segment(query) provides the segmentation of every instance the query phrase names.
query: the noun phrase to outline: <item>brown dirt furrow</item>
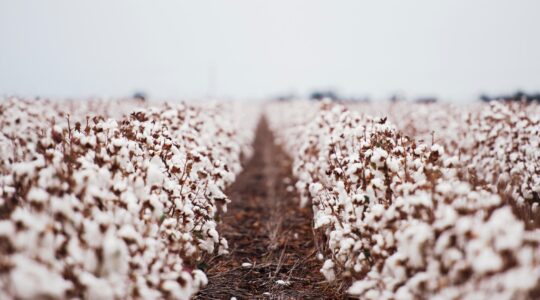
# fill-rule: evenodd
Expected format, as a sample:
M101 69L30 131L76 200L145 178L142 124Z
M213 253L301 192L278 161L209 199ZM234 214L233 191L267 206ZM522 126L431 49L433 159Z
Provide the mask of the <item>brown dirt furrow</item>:
M317 254L312 227L312 213L310 207L300 209L296 194L292 189L286 190L292 183L291 161L281 148L274 144L274 139L264 119L259 125L254 143L255 153L235 182L227 191L231 201L220 225L220 232L229 241L230 255L210 257L204 259L209 283L195 298L200 299L229 299L233 297L240 299L342 299L342 294L337 286L326 283L319 270L323 263L316 258ZM242 266L243 263L251 263L250 267Z

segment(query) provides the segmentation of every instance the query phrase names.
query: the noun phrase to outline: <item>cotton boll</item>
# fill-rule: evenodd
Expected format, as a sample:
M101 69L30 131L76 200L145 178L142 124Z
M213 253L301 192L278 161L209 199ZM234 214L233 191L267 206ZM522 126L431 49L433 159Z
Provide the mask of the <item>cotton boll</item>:
M73 286L71 282L64 280L60 274L47 268L43 265L23 255L15 255L10 257L13 264L13 269L10 273L10 283L14 290L16 296L25 299L32 299L44 297L61 298L66 297L66 291Z
M47 192L43 189L34 187L29 191L27 196L28 200L38 203L43 203L48 200L49 196Z
M373 154L370 161L376 165L377 167L381 167L384 163L388 155L388 153L384 150L380 148L375 148L373 152Z
M122 240L118 239L114 236L112 231L109 231L106 235L103 246L103 251L104 265L102 271L106 274L111 274L117 272L121 274L127 272L128 266L126 256L128 255L128 251L126 245Z
M356 295L359 296L364 294L372 288L376 286L377 283L374 281L365 280L361 280L359 281L355 281L348 290L347 292L352 295Z
M496 271L501 268L503 263L501 257L489 248L481 250L475 257L472 261L472 265L475 271L481 274L492 271Z
M85 296L89 299L95 300L102 299L114 299L115 297L113 289L107 281L103 279L95 277L93 274L87 273L83 273L81 277L81 283L87 288Z
M324 262L323 266L320 270L320 271L324 276L327 281L334 281L336 277L335 276L334 268L334 264L331 259L330 261L329 259Z
M309 189L312 196L313 197L317 196L319 193L323 188L323 186L319 183L313 183L309 185Z
M399 171L400 171L400 163L399 159L392 157L388 157L386 161L388 167L390 171L396 173Z

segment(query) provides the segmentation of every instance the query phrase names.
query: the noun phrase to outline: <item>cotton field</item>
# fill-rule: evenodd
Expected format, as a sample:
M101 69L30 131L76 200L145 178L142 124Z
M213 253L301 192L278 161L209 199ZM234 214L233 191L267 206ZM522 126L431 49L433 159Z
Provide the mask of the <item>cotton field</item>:
M351 283L348 294L364 299L524 299L540 297L540 238L538 210L540 186L540 114L538 105L493 103L467 107L402 103L387 105L344 105L299 102L269 105L266 115L279 142L293 158L293 172L298 180L295 185L301 197L301 205L312 205L314 228L324 235L325 260L320 270L330 282L340 278Z
M150 107L134 101L101 102L95 101L76 103L4 99L0 107L2 162L0 241L1 247L0 299L73 298L104 299L140 298L145 299L187 299L207 282L206 275L194 265L204 252L227 253L228 245L216 230L216 215L219 210L225 211L230 200L223 192L241 170L241 157L249 157L256 117L253 112L242 120L235 118L239 108L224 104L198 106L185 104L166 104Z
M79 101L9 98L0 101L0 299L250 299L349 298L370 299L537 299L540 295L540 104L495 102L469 105L394 103L340 103L328 101L234 102L151 102L129 99Z

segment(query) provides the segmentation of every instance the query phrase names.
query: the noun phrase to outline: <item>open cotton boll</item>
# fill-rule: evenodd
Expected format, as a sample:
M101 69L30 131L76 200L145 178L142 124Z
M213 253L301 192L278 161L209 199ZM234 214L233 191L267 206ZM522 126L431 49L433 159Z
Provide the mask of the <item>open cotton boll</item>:
M371 159L370 161L375 164L376 164L377 167L380 167L385 164L383 163L385 162L388 155L388 153L384 150L380 148L375 148L371 157Z
M502 259L499 255L492 250L488 248L484 248L474 255L474 259L472 259L472 265L474 270L480 274L490 272L497 271L501 268L503 264Z
M327 281L334 281L336 277L335 276L334 268L334 264L332 260L329 259L325 261L320 271L324 276Z
M18 297L27 299L48 298L62 298L65 294L66 290L72 288L73 284L62 277L61 274L49 269L43 265L23 255L15 255L10 258L13 264L13 268L10 274L10 283Z

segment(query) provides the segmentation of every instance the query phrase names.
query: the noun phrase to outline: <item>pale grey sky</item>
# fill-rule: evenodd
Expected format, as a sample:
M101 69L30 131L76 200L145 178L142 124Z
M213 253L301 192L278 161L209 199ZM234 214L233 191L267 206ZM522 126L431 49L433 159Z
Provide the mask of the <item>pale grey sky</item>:
M452 100L474 99L481 92L509 92L519 88L532 91L540 89L540 1L472 0L319 1L313 0L264 1L260 0L195 1L99 0L86 1L58 0L0 0L0 94L11 94L57 96L126 95L138 89L146 91L153 97L202 97L212 93L240 98L263 97L281 92L294 91L304 93L313 88L333 87L345 94L386 97L397 90L409 96L436 95Z

